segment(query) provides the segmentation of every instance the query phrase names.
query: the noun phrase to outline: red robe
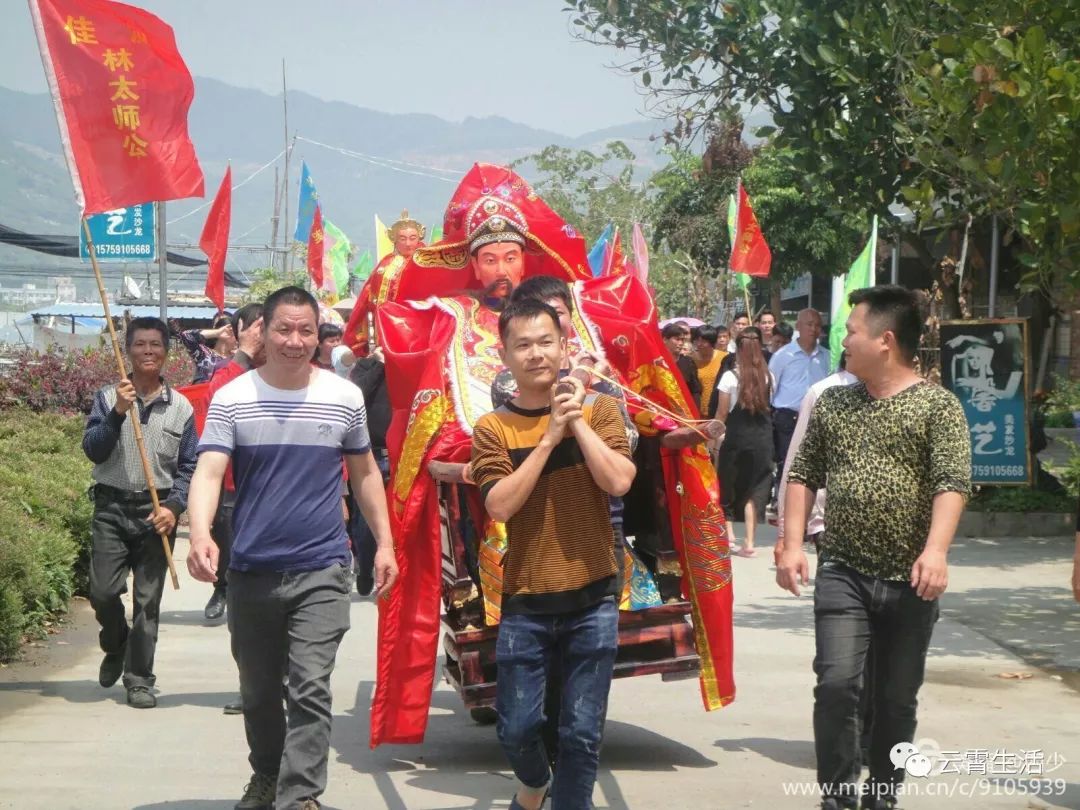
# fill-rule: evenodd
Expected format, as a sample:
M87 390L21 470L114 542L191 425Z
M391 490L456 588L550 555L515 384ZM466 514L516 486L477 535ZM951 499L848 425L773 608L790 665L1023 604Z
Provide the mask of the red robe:
M580 329L602 347L624 383L647 399L639 403L638 423L648 430L652 402L694 420L698 413L660 338L654 305L648 291L634 278L625 276L591 279L583 237L540 199L524 180L508 169L478 163L463 179L446 210L443 241L416 251L397 279L396 297L378 307L374 322L386 357L388 390L393 414L386 441L392 465L388 501L400 577L389 598L380 603L377 679L371 714L371 743L417 743L423 740L436 668L441 612L441 547L437 488L426 467L429 461L468 462L471 450L471 425L490 405L490 389L483 386L493 372L478 356L490 357L498 343L493 314L465 296L424 301L430 296L449 296L478 286L469 264L467 224L479 201L491 196L512 205L527 223L525 275L548 274L574 283ZM692 602L696 642L702 660L701 685L705 708L714 709L733 700L730 562L715 472L707 453L698 447L665 453L665 469L672 529L682 561L684 595Z

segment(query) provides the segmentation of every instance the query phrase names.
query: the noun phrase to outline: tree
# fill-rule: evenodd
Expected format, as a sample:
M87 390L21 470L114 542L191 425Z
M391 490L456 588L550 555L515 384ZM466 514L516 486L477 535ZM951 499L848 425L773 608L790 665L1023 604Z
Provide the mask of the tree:
M626 239L634 223L643 220L649 206L644 183L635 181L636 155L621 141L611 141L606 144L602 153L596 154L588 150L577 150L551 145L539 152L514 161L510 167L521 172L530 167L542 177L532 185L539 195L592 243L610 222L618 226Z
M653 207L654 243L685 254L719 286L725 278L731 249L727 224L728 201L741 176L773 255L770 282L756 284L771 293L773 307L778 307L781 287L806 274L829 277L845 271L865 240L868 218L836 209L831 188L804 189L792 151L766 144L752 151L740 140L741 122L733 121L715 129L701 158L688 151L673 152L673 162L650 181L658 191Z
M994 5L995 26L977 25L986 8L969 0L956 0L953 5L960 17L956 28L937 37L917 58L903 97L907 105L895 128L905 153L918 169L919 180L901 191L925 221L936 211L952 217L999 215L1020 239L1019 260L1030 269L1028 282L1049 286L1054 278L1065 278L1080 287L1080 162L1075 125L1080 115L1080 2L1010 1Z
M290 274L275 266L269 266L255 269L251 272L252 282L242 297L243 303L262 302L273 292L283 287L292 285L306 288L308 277L305 269L295 269Z
M947 4L894 0L876 5L847 0L810 3L806 0L751 0L721 4L704 0L649 4L625 0L577 0L570 4L584 36L638 53L626 66L673 107L675 139L693 136L731 107L755 105L769 111L777 127L775 145L787 149L807 188L832 188L842 209L875 212L897 227L888 206L903 199L927 222L950 226L973 215L997 214L1024 246L1019 255L1035 271L1029 281L1047 286L1052 277L1067 277L1078 284L1077 254L1080 243L1080 181L1072 124L1080 110L1080 0L1006 0L1000 3L953 0Z
M658 309L664 316L676 314L709 317L714 309L716 271L706 268L697 255L660 248L665 237L657 237L656 209L653 199L666 175L663 171L639 182L636 178L636 155L621 141L607 143L602 154L549 145L539 153L521 158L513 164L514 169L532 168L539 178L532 185L549 205L581 232L590 246L609 223L619 227L624 249L629 251L631 230L634 223L642 223L657 249L651 251L649 283L653 290ZM707 207L702 212L702 221L717 222L714 209ZM677 184L679 180L671 176L670 182Z

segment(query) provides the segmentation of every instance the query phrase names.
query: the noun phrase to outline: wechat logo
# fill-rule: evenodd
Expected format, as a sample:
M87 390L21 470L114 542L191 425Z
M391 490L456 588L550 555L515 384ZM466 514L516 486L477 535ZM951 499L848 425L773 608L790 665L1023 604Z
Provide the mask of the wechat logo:
M932 740L920 741L920 746L910 742L897 743L890 751L890 757L895 769L902 769L909 775L919 778L924 778L930 775L939 749L936 743Z

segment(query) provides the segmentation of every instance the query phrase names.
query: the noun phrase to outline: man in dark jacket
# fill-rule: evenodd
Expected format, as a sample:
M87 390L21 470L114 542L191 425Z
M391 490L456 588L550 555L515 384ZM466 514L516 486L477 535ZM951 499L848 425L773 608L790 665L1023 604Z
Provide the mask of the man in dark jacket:
M158 632L159 611L167 568L161 533L174 540L177 519L186 510L188 490L196 462L197 439L192 406L184 396L171 388L161 375L169 348L169 329L158 318L136 318L130 322L125 338L131 377L97 391L83 438L83 451L95 465L92 472L94 505L90 581L90 599L100 626L99 643L105 654L99 669L99 684L110 688L122 675L129 705L136 708L156 707L153 666ZM160 506L155 511L135 439L132 419L139 420ZM129 627L120 595L126 592L128 571L133 571L133 621Z

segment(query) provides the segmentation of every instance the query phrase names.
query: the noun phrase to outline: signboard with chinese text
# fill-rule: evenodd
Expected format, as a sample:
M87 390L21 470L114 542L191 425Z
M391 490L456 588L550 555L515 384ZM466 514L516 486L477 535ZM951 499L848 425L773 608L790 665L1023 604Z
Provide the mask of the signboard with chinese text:
M941 322L940 327L941 374L943 386L952 391L961 401L968 421L972 450L972 481L977 484L1006 485L1030 485L1031 473L1028 409L1027 322L1022 319L1002 319Z
M88 222L98 262L151 262L156 260L155 223L155 207L152 202L113 210L90 216ZM80 256L84 261L90 258L84 230L80 227Z

